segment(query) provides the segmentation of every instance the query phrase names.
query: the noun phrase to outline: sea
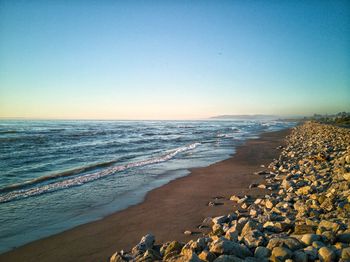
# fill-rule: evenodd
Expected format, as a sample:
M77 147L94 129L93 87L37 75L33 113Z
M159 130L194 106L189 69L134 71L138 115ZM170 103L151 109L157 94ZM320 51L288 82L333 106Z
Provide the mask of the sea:
M293 126L296 123L271 120L240 120L172 121L107 121L61 120L0 120L0 254L35 240L61 232L81 224L100 219L112 213L142 201L147 192L177 178L188 175L190 168L207 166L230 157L241 144L248 139L258 138L261 133L275 131Z

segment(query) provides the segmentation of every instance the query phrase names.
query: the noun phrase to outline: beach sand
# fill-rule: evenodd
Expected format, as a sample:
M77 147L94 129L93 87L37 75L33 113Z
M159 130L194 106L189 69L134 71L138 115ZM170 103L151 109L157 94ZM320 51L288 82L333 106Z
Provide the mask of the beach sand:
M207 167L192 169L189 175L172 181L165 185L149 192L142 203L136 205L108 216L101 220L82 225L59 234L33 242L0 255L0 261L51 261L106 261L115 251L123 249L128 250L138 243L141 237L148 233L154 234L157 242L163 242L171 240L187 241L191 239L196 239L204 232L208 232L208 229L198 229L197 227L205 217L211 217L229 213L234 209L234 203L228 199L234 194L247 194L256 195L263 194L268 191L258 188L248 189L249 184L263 182L263 177L252 173L263 169L260 165L268 165L280 152L276 147L284 144L284 138L291 130L284 130L275 132L263 133L259 139L253 139L238 147L235 154L230 158ZM208 201L213 201L217 196L219 205L213 206L208 206ZM196 233L190 235L184 235L185 229Z

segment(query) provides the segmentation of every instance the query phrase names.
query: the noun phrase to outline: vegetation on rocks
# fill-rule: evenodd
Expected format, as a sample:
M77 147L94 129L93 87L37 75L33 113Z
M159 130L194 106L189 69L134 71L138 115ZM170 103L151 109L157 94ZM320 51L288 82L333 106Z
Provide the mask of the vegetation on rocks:
M212 230L209 234L187 243L180 243L176 241L155 245L155 238L151 234L144 236L131 252L117 252L110 257L110 262L125 261L225 261L301 261L350 261L350 130L344 128L312 122L307 122L302 125L295 127L287 138L287 144L285 148L281 148L280 156L270 164L268 170L263 170L257 173L265 178L266 189L259 187L264 192L271 192L257 199L250 196L231 196L231 200L240 204L240 208L230 214L210 219ZM204 223L209 223L207 218Z

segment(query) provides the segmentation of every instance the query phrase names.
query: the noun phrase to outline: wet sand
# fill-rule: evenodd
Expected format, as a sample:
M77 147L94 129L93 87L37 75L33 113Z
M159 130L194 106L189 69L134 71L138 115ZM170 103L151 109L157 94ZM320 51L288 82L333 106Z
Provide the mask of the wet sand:
M165 185L149 192L142 203L136 205L108 216L101 220L85 224L59 234L33 242L0 255L0 261L40 261L44 262L65 261L106 261L115 251L123 249L128 250L138 243L141 237L147 233L153 233L156 237L156 241L163 242L170 240L186 241L198 238L206 229L199 230L197 227L205 217L222 215L232 212L235 207L232 201L228 200L232 194L247 194L256 195L263 194L267 191L258 188L248 189L249 184L263 181L263 177L252 173L263 169L260 165L267 165L280 154L276 147L283 144L285 137L291 130L281 130L283 131L271 132L262 134L261 138L249 140L243 145L238 147L235 154L230 158L207 167L192 169L189 175L172 181ZM208 206L208 201L213 201L217 196L219 205L213 206ZM196 233L189 236L182 234L186 229Z

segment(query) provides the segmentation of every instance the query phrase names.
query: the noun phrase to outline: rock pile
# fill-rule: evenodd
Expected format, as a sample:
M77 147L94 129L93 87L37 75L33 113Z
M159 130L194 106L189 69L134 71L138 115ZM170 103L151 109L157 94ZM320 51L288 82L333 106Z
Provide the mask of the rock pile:
M350 261L350 130L333 126L311 122L307 122L302 125L295 127L292 132L287 138L287 145L282 150L280 156L269 165L269 170L263 170L256 173L265 177L265 184L256 186L270 194L257 198L253 198L249 196L231 196L231 200L238 203L241 207L229 214L209 219L212 230L209 234L184 244L176 241L165 243L161 245L154 245L155 239L153 235L147 235L142 238L139 244L134 247L130 253L117 252L110 258L110 262L125 261L207 261L211 262L268 261ZM208 217L204 222L208 225Z

